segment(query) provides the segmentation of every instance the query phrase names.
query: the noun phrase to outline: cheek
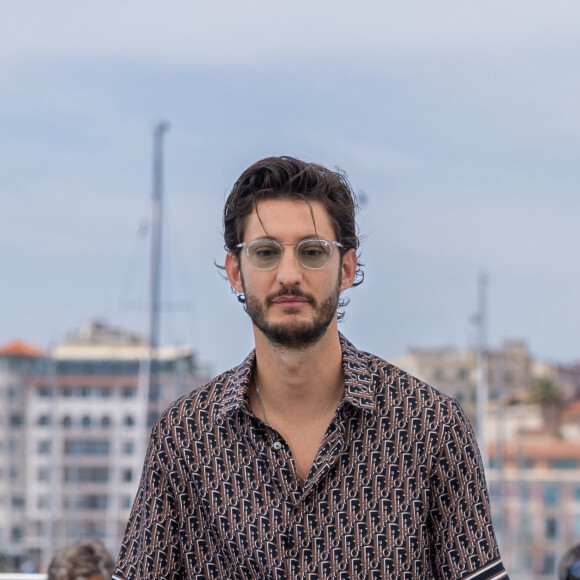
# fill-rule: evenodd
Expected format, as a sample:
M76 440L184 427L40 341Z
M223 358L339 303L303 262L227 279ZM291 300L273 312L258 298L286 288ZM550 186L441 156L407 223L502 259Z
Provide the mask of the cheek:
M247 266L241 268L239 278L240 276L240 284L245 294L250 294L267 293L272 290L272 287L275 282L275 275L270 271L259 271L253 268Z

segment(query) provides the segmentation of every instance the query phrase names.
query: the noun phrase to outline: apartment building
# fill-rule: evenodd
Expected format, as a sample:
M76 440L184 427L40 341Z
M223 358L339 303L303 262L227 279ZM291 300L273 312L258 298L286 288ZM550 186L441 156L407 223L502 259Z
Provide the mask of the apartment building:
M0 350L0 569L11 569L13 563L26 560L25 537L26 499L26 487L28 480L25 462L27 451L26 447L27 405L29 393L29 378L43 372L45 356L43 352L23 342L18 341L6 346Z
M163 346L150 351L138 335L98 322L90 322L75 332L45 355L30 347L10 345L0 350L0 400L7 403L0 406L0 455L2 468L0 474L0 551L5 561L14 568L29 560L42 570L55 551L79 538L88 536L100 538L113 553L117 551L128 517L138 480L150 429L157 416L173 400L207 382L208 372L200 367L191 348L183 346Z
M546 580L555 578L557 562L569 547L580 542L580 364L565 365L533 359L524 341L513 340L487 352L487 375L489 399L484 431L487 447L485 454L488 460L486 475L488 481L494 522L503 558L512 580ZM392 362L459 400L475 425L477 354L475 350L460 350L451 348L421 349L414 348ZM530 403L530 385L537 378L549 379L559 387L562 397L561 405L548 409Z
M559 408L559 421L546 425L541 407L536 405L516 404L500 409L498 403L491 410L487 424L490 439L489 454L490 461L487 473L495 523L505 561L509 567L511 579L550 580L556 577L556 565L567 549L580 542L580 399L576 399Z
M475 424L476 406L477 353L475 349L461 350L453 348L437 348L431 349L411 348L405 355L393 358L392 362L424 381L457 399L465 410L471 421ZM518 398L525 396L534 372L534 362L528 351L526 343L520 340L508 340L496 349L490 349L487 353L487 374L490 399L501 397Z

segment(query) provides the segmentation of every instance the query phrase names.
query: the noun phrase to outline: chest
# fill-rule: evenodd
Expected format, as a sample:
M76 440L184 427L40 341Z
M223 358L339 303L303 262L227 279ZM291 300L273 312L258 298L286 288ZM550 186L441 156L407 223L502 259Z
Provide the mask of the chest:
M248 577L258 577L272 570L282 570L280 578L297 578L306 573L315 573L322 577L332 578L331 570L344 569L352 578L365 571L375 570L387 577L392 573L384 567L397 566L397 570L404 570L405 562L426 563L427 527L430 497L424 469L420 465L412 466L412 454L396 448L396 443L386 444L363 429L341 429L331 426L322 436L306 480L302 484L292 465L295 450L284 440L271 432L251 433L208 453L203 468L198 467L193 475L197 492L193 509L198 515L190 520L193 524L185 530L191 545L204 545L204 550L220 555L216 562L222 575L226 569L249 569ZM201 520L207 523L204 534L194 523Z

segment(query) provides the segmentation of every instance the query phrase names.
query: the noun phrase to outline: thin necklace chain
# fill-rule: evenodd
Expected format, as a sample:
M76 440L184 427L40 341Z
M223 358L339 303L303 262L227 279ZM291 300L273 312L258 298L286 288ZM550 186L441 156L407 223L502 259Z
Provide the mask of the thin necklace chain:
M254 378L256 390L256 392L258 399L259 404L266 423L268 427L270 427L270 423L269 423L265 409L265 408L261 395L257 380L258 379Z

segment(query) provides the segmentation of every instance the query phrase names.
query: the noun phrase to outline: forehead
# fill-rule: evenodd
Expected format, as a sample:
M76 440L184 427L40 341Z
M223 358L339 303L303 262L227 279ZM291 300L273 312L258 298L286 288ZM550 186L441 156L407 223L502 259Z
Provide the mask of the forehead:
M252 213L246 218L243 240L249 240L266 235L284 241L292 241L315 236L332 239L335 235L330 216L322 203L317 201L290 200L284 199L269 199L258 202Z

